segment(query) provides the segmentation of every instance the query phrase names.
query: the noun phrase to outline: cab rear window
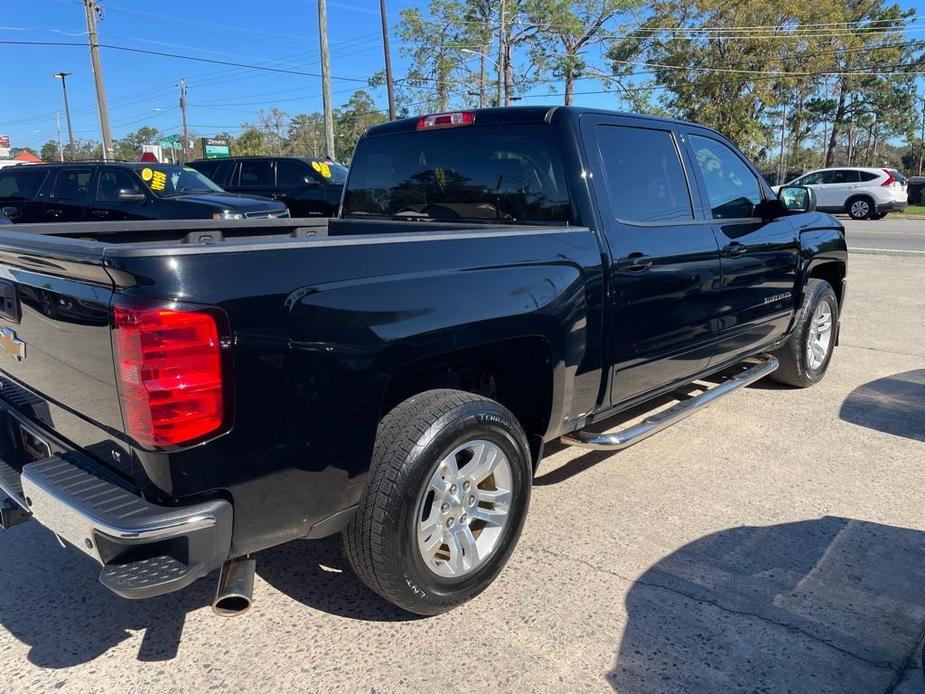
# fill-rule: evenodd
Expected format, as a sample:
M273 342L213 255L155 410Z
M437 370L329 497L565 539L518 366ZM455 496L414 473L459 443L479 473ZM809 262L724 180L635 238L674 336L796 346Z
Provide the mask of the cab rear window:
M448 221L459 220L554 223L572 223L572 212L557 144L550 126L536 124L516 127L477 127L451 128L420 132L405 132L365 138L360 143L352 160L342 213L346 216L372 215L404 218L431 218Z

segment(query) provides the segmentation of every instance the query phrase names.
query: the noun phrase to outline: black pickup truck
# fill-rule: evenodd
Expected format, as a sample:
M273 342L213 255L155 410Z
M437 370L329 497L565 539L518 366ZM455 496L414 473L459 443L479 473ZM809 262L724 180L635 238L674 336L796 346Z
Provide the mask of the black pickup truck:
M811 190L792 186L775 195L749 161L720 134L693 124L586 109L525 107L434 115L377 125L357 145L338 218L333 219L91 223L8 226L0 234L0 485L9 497L1 512L4 527L32 518L101 564L100 582L121 596L139 598L170 592L220 568L215 611L230 615L249 607L256 552L281 543L342 533L349 562L370 589L413 613L436 614L474 597L496 577L515 546L527 511L534 472L550 441L609 450L622 449L764 375L801 388L823 378L837 341L848 259L843 228L832 216L816 212ZM616 433L598 433L604 419L706 378L715 385Z

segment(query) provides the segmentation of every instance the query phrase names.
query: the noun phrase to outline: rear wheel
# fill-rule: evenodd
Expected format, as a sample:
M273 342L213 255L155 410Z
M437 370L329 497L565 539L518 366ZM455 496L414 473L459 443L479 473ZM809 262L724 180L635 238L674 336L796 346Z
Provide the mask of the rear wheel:
M865 196L863 197L857 197L849 200L846 206L848 214L852 219L859 220L867 219L876 213L874 201L870 198Z
M493 581L505 564L519 538L529 502L532 470L526 437L514 416L500 404L481 396L454 390L432 390L417 395L396 406L380 423L365 493L356 514L344 532L345 552L355 572L369 587L390 602L419 615L439 614L475 597Z
M821 380L826 372L834 350L839 311L837 299L832 287L824 280L813 278L808 280L804 289L803 304L795 319L793 331L789 340L775 355L779 359L780 367L770 376L773 380L796 387L807 387Z

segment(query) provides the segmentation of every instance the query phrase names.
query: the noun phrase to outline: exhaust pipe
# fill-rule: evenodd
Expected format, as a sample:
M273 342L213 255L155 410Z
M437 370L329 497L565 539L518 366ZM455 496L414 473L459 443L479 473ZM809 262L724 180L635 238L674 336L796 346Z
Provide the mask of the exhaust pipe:
M222 565L215 598L212 604L213 611L217 616L230 617L241 615L248 611L252 603L252 598L256 561L248 555L228 560Z

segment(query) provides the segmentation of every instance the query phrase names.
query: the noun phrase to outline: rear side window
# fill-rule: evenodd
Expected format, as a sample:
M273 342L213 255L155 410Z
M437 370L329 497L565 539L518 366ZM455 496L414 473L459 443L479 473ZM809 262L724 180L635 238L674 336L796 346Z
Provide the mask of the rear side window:
M595 129L606 179L606 185L616 218L628 222L676 222L691 221L693 216L689 190L674 139L670 131L626 126L600 125Z
M859 174L861 182L867 182L875 180L879 178L878 174L872 172L864 171L860 171Z
M31 201L37 194L48 174L48 169L38 169L25 165L12 166L0 171L0 198L21 201Z
M887 172L892 175L897 182L902 183L906 182L906 178L903 174L896 170L892 169L888 169Z
M707 137L692 135L690 141L694 151L696 160L706 187L713 218L720 219L750 218L755 216L755 207L763 200L758 180L738 154L725 144Z
M823 183L830 184L842 184L859 182L859 172L856 170L832 170L824 172Z
M277 185L280 187L296 187L305 185L307 176L310 180L314 180L310 175L308 164L297 160L277 160Z
M75 202L89 202L90 194L89 186L93 171L89 169L64 169L59 172L53 191L52 197L57 200Z
M272 163L270 160L247 160L242 162L240 178L240 185L245 186L257 186L274 187Z

